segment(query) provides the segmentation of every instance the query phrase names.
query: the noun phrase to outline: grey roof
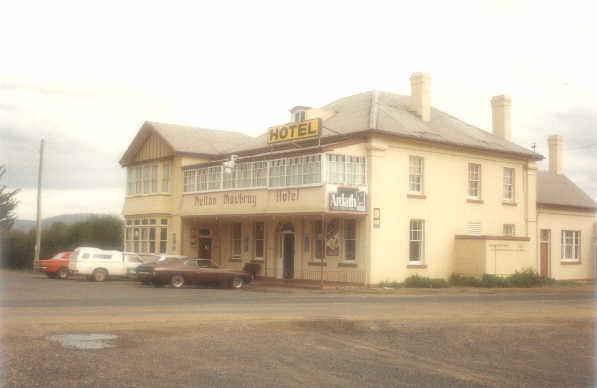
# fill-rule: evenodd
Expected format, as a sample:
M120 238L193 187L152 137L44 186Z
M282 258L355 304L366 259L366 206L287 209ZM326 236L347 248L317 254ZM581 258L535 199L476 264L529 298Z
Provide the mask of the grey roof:
M155 122L145 122L151 127L172 147L175 152L214 155L225 153L230 147L240 146L254 139L245 134L239 132L223 130L203 128Z
M156 133L167 143L174 153L184 153L214 156L225 153L228 148L241 145L253 140L253 138L240 132L202 128L179 125L154 122L145 122L140 129L120 160L120 165L125 165L133 161L135 156L152 133Z
M432 107L429 121L423 121L410 110L410 96L398 95L393 93L377 91L369 91L359 94L342 98L322 107L322 109L332 112L331 116L323 120L322 137L326 137L338 135L348 135L352 133L374 130L409 138L508 153L512 153L535 159L543 159L541 155L496 136L491 133L466 123L446 113ZM239 147L233 147L229 152L240 152L267 147L267 137L265 134Z
M546 171L537 171L537 204L578 207L597 209L597 203L582 190L577 186L568 178L564 175Z

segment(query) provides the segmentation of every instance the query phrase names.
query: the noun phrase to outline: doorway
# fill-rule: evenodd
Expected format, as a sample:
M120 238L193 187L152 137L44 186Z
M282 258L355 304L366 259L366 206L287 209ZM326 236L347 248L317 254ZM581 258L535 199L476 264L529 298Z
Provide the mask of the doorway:
M550 248L549 250L550 244L550 230L542 229L540 232L540 272L541 276L548 277L549 275L549 256Z
M282 234L283 238L283 277L286 279L294 279L294 234L286 233Z
M198 258L201 259L205 259L211 261L212 246L212 242L211 238L200 237L198 240Z

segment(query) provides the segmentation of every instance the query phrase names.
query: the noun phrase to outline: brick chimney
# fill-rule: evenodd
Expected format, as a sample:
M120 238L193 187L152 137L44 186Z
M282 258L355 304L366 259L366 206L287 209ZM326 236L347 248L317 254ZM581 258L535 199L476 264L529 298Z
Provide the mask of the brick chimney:
M491 100L492 112L492 131L494 135L506 140L511 141L511 100L509 96L505 95L493 96Z
M429 121L430 117L430 76L428 73L418 72L412 74L410 78L411 84L411 110L416 114L424 121Z
M562 174L563 165L562 156L562 150L563 138L558 135L553 135L548 137L549 153L549 172L558 174Z

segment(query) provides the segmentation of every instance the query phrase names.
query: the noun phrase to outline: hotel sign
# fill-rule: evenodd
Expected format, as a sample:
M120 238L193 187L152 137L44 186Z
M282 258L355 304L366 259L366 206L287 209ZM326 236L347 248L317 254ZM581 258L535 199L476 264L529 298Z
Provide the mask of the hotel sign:
M329 209L332 210L366 212L366 192L353 188L338 188L337 192L333 193L329 193Z
M268 144L272 144L318 137L321 135L321 119L314 119L302 122L295 122L268 128L267 136Z

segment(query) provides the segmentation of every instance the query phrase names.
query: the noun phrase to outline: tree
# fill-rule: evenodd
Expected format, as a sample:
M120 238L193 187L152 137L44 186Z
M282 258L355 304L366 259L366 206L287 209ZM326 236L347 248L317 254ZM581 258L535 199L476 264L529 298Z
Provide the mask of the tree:
M16 194L21 190L17 189L11 191L7 189L5 185L1 185L0 188L0 235L3 236L10 230L16 218L14 211L18 204L18 202L16 198ZM0 164L0 180L6 172L5 166Z

